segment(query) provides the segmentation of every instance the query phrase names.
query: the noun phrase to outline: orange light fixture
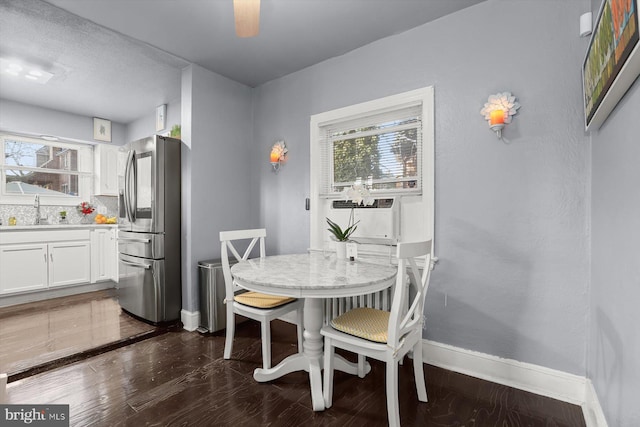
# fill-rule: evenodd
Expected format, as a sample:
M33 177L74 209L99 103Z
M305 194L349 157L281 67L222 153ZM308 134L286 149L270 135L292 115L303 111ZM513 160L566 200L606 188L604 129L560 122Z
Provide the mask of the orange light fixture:
M491 111L490 116L490 125L492 126L500 124L504 124L504 110L499 109Z
M509 92L504 92L489 96L488 101L484 106L480 112L488 122L490 129L495 132L499 139L502 139L502 130L504 129L505 125L511 123L512 118L520 107L520 104L516 101L516 97Z
M238 37L245 38L257 36L259 32L260 10L260 0L233 0L236 33Z
M278 163L280 160L280 154L276 149L272 149L271 153L270 154L270 161L273 165L273 163Z
M286 146L285 141L281 140L276 142L272 147L270 153L270 162L273 168L273 170L276 174L279 171L281 164L285 161L288 150Z

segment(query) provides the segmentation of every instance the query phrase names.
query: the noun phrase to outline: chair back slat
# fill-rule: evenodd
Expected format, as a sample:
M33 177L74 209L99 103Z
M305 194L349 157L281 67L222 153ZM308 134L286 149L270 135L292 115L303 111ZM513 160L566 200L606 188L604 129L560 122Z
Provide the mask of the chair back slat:
M229 252L233 255L238 262L247 261L257 242L259 242L259 255L262 259L265 255L265 245L266 229L250 229L248 230L242 230L224 231L220 232L219 236L221 244L221 259L225 281L225 291L226 295L225 299L228 301L233 300L234 293L237 287L234 283L232 275L230 271ZM245 241L251 239L242 255L241 255L232 242Z
M421 334L422 327L424 303L430 279L431 266L431 240L421 242L399 243L397 248L398 270L389 321L387 345L398 350L407 334ZM417 258L424 258L425 266L421 275L417 262ZM416 289L411 301L409 301L410 295L409 289L412 285ZM413 280L408 279L413 276Z

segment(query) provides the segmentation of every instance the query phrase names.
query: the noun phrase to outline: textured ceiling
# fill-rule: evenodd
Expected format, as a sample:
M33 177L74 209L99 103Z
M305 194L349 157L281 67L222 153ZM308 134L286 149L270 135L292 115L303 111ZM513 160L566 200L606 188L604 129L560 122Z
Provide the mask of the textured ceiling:
M261 0L260 32L258 37L242 39L235 36L232 0L141 0L115 2L111 0L48 0L49 2L107 27L155 46L230 78L250 86L255 86L344 53L390 35L402 32L479 2L481 0Z
M47 85L20 83L5 76L0 77L0 97L89 116L105 117L117 122L127 123L152 111L155 106L179 98L181 69L191 62L249 86L255 86L350 51L379 39L404 31L485 0L261 0L260 35L254 38L240 39L234 35L232 0L47 0L0 0L0 57L16 57L40 65L55 75Z
M45 86L0 73L0 97L7 99L87 116L104 117L116 122L125 123L153 112L155 106L180 98L180 85L181 71L188 63L184 60L112 31L46 3L36 0L0 1L0 56L4 58L16 58L27 63L40 66L55 75Z

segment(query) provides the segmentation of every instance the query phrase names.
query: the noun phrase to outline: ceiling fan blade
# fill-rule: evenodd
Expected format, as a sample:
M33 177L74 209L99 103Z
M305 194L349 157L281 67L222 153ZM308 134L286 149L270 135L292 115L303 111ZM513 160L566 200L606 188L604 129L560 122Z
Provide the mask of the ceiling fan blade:
M235 21L235 26L237 37L252 37L257 36L259 31L260 9L260 0L233 0Z

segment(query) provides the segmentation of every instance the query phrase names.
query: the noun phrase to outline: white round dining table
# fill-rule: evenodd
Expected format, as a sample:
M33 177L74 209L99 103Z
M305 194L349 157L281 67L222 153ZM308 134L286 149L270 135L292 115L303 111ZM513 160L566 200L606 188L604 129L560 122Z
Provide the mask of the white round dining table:
M326 409L322 394L321 370L323 366L323 339L320 332L323 322L323 299L328 298L354 296L372 293L385 289L393 284L397 273L397 268L387 262L378 262L337 260L334 254L330 256L320 251L302 254L269 256L240 262L232 266L231 271L235 283L245 289L258 292L304 299L304 334L303 351L287 357L276 366L269 369L257 368L254 372L254 379L259 382L271 381L289 373L303 370L309 372L312 405L315 412ZM349 362L336 354L335 369L357 375L357 365Z

